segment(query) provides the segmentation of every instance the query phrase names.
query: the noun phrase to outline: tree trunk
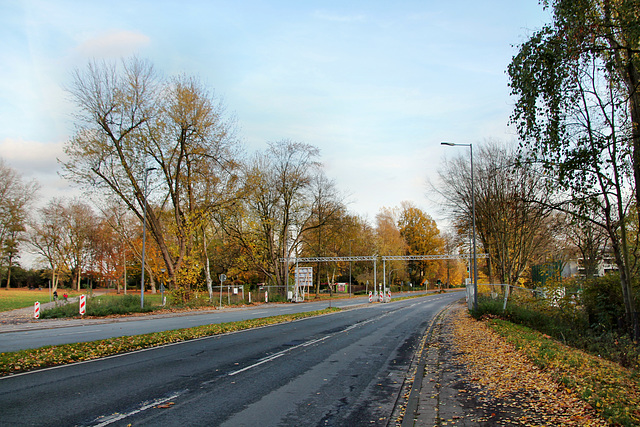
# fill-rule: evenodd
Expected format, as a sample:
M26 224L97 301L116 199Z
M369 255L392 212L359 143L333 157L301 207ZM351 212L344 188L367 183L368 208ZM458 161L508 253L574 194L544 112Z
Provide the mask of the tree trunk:
M127 295L127 276L126 257L123 266L123 285L124 295Z
M58 283L58 277L56 273L56 269L52 267L52 292L56 292L57 291Z
M12 262L10 258L9 261L7 268L7 277L6 288L8 289L10 288L11 274L11 268Z
M203 245L205 260L205 276L209 298L210 303L213 298L213 294L212 281L210 273L210 265L207 248L206 234L203 229Z

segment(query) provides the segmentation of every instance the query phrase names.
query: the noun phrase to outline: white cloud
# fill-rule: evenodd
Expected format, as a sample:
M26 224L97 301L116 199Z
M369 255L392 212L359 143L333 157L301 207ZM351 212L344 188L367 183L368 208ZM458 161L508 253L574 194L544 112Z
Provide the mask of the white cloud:
M43 206L53 198L66 198L77 197L81 195L80 189L73 186L71 182L58 175L61 169L57 161L58 157L64 159L63 142L53 143L47 143L29 140L6 138L0 141L0 157L11 167L21 174L26 181L36 181L40 188L36 197L36 206Z
M129 56L136 53L141 49L149 45L151 39L146 35L139 32L123 30L113 30L89 39L85 41L75 49L82 55L89 57L109 57L116 58Z
M19 139L6 138L0 141L0 156L16 169L27 176L51 174L56 174L59 168L57 158L63 158L63 143L46 143L34 141L27 141Z

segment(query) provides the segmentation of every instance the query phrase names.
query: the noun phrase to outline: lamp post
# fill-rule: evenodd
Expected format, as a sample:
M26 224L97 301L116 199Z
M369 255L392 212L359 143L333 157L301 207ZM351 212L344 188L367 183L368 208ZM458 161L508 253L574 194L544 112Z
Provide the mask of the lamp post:
M144 190L143 198L144 202L143 211L143 236L142 249L141 272L141 308L144 308L144 296L145 274L145 254L146 232L146 224L147 202L147 188L148 174L151 170L155 170L157 168L151 167L145 169L144 182Z
M471 178L471 188L472 210L473 256L473 292L472 305L474 310L477 310L478 306L477 295L477 263L476 240L476 225L475 204L474 181L473 156L473 149L471 143L467 144L445 142L441 142L441 145L450 146L468 146L470 150Z

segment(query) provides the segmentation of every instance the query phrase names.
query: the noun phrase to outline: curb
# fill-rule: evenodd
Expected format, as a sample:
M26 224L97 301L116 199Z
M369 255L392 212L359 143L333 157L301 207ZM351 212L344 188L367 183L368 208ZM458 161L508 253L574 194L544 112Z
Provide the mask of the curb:
M403 419L401 425L403 427L413 427L418 420L417 413L425 370L426 365L429 354L429 349L427 344L432 338L435 327L439 323L446 312L450 310L455 302L449 304L440 310L433 318L421 342L416 371L409 395Z

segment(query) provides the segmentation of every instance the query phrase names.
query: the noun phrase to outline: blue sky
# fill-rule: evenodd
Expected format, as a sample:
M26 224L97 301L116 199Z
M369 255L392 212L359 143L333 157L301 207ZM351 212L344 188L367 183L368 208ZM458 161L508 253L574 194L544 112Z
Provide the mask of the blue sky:
M75 191L57 175L63 144L74 134L73 105L63 87L70 85L72 71L95 59L117 60L134 54L151 61L165 76L181 73L197 76L223 98L228 110L236 116L241 136L249 152L265 149L267 142L289 138L319 147L327 174L348 197L351 211L372 220L381 207L396 207L404 200L412 201L439 221L444 215L427 195L426 179L433 179L443 157L458 155L461 148L441 147L440 142L478 143L487 139L514 140L514 131L506 126L512 105L505 70L518 45L550 19L537 0L437 1L164 1L160 0L92 1L0 1L0 156L29 179L36 179L42 184L41 198L45 204L49 197L71 195Z

